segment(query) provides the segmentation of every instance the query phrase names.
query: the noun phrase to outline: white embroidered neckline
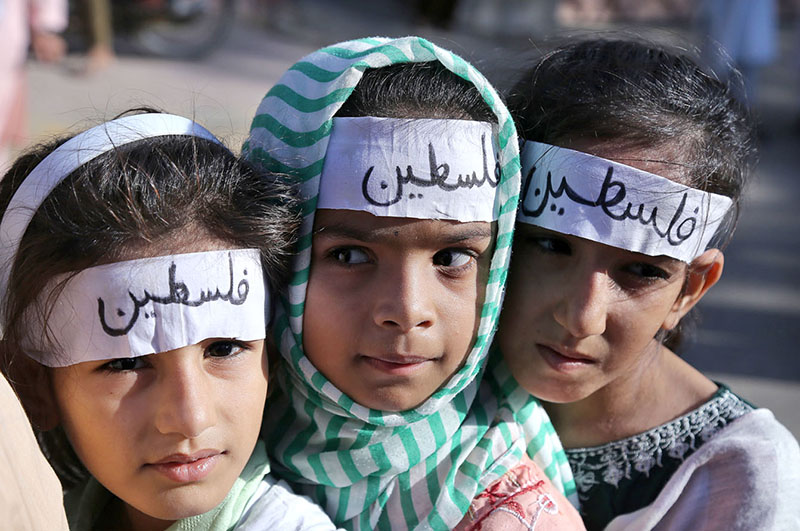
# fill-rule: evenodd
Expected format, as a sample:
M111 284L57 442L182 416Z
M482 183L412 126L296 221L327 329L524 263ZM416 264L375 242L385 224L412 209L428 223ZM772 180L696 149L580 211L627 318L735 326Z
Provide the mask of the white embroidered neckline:
M601 482L616 487L622 479L631 478L634 473L641 473L647 476L654 467L663 467L662 456L681 461L729 423L754 409L724 386L713 398L696 409L674 420L637 435L595 447L565 449L579 493L583 495Z

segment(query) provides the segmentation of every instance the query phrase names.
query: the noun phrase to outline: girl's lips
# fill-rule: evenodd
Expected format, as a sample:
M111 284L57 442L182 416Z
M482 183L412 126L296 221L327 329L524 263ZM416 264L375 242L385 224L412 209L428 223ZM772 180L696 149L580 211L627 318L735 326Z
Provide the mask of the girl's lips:
M384 358L380 358L367 356L363 356L360 358L371 367L388 374L399 376L409 375L416 371L433 360L415 356L388 356Z
M190 483L202 480L210 473L223 453L218 451L202 451L191 455L181 454L177 454L169 456L154 463L147 464L146 467L151 468L164 476L170 480L179 483Z
M565 354L545 345L538 344L537 349L544 360L554 369L561 372L576 370L595 364L595 361L587 357L576 354Z

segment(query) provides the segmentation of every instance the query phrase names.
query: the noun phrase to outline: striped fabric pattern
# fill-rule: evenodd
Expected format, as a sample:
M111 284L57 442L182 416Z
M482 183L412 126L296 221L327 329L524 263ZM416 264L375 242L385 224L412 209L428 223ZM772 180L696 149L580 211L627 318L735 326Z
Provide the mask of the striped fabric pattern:
M495 91L478 71L459 57L417 36L396 39L372 38L349 41L318 50L292 66L266 95L256 113L243 153L252 162L271 172L283 173L297 186L303 201L303 221L290 285L276 312L274 334L286 363L281 364L276 379L280 389L270 398L264 430L276 470L295 484L296 489L321 504L337 525L350 529L450 529L462 519L473 498L518 462L526 449L560 487L575 490L563 451L541 406L516 386L512 377L482 378L505 284L520 183L520 165L514 124ZM475 86L498 117L493 140L500 162L502 179L496 191L497 236L477 338L464 366L440 389L418 408L402 412L375 411L355 403L312 366L302 349L302 319L311 258L312 230L321 174L334 114L350 95L365 70L399 63L437 61Z

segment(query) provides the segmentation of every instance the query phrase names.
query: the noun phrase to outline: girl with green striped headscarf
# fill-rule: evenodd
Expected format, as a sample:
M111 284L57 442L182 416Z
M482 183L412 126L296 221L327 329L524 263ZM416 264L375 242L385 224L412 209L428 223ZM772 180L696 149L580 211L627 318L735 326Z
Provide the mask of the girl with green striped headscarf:
M497 94L481 74L461 58L422 39L409 37L398 39L360 39L321 49L292 66L262 100L243 151L251 161L296 183L304 205L304 220L288 292L277 311L274 334L284 360L276 377L280 390L270 399L264 429L276 471L321 504L338 525L352 529L398 528L451 529L461 522L475 498L517 466L527 452L563 493L571 494L575 488L562 449L544 412L500 364L484 379L483 375L502 297L520 182L518 147L513 123Z

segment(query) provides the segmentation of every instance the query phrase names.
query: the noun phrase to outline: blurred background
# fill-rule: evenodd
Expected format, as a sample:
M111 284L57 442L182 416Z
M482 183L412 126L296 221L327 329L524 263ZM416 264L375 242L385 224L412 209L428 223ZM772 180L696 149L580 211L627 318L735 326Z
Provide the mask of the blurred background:
M769 407L797 437L800 433L800 303L800 0L371 0L125 0L0 0L0 121L0 167L27 145L68 131L90 127L134 106L151 106L197 119L238 151L261 98L288 66L318 47L354 37L420 34L470 60L502 90L510 87L521 68L561 39L576 35L626 33L699 51L709 66L724 74L718 59L721 48L738 66L746 79L741 95L759 115L760 160L748 193L737 235L726 252L725 275L699 306L699 325L683 354L690 362L760 406Z

